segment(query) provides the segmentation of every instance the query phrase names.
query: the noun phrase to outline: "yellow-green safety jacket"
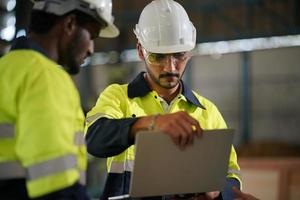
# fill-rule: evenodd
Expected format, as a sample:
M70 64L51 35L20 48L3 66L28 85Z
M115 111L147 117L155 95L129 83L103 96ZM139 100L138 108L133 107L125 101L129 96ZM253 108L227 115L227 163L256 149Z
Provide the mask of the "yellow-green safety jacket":
M81 108L79 95L69 75L61 67L41 53L33 50L13 50L0 59L0 180L5 180L19 178L25 178L27 190L30 197L37 197L68 187L79 181L85 183L86 157L86 149L83 134L84 115Z
M198 120L203 129L222 129L227 128L226 124L217 108L212 102L192 91L182 81L182 92L173 101L168 111L165 111L156 92L151 90L144 78L143 73L141 73L129 84L120 85L118 84L113 84L106 88L100 95L96 104L87 115L86 122L86 139L88 152L97 157L107 157L107 165L108 175L102 199L104 199L110 196L120 195L128 193L129 183L128 178L126 174L130 173L133 169L134 151L134 142L129 137L130 126L135 122L138 117L157 114L172 113L179 111L186 111L194 118ZM229 168L227 178L241 182L239 171L240 169L237 162L237 154L232 146L229 163Z

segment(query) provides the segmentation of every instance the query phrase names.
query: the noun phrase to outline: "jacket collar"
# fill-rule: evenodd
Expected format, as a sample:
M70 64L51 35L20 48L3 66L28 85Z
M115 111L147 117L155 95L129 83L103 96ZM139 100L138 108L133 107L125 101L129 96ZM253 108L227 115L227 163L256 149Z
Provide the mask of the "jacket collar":
M138 75L133 81L129 83L128 88L128 96L129 98L140 97L144 96L150 92L152 91L144 77L144 73L146 72L142 72L138 74ZM203 109L205 109L205 108L199 101L190 88L182 81L181 80L182 90L182 95L184 95L188 102L194 104L194 105Z
M35 42L24 36L18 38L14 41L10 50L11 50L28 49L36 51L42 54L47 57L49 57L47 52L38 44Z

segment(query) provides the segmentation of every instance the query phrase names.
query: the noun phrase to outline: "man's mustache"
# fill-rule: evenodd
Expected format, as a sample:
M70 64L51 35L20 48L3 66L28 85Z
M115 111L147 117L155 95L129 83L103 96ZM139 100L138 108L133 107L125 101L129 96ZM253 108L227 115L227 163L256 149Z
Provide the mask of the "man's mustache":
M179 78L179 74L177 73L163 73L165 74L161 74L160 73L159 78L170 77L175 77Z

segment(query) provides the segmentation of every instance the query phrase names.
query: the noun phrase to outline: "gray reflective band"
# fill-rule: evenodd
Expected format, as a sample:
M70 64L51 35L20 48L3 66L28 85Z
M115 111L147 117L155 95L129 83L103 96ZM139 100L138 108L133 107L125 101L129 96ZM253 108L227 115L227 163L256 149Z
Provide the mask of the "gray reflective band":
M30 181L31 180L32 180L51 175L53 174L62 172L66 170L74 168L75 170L77 167L77 160L74 154L68 154L68 155L51 160L46 161L38 164L36 164L28 168L28 174L26 173L26 169L17 161L9 161L0 163L0 180L6 179L21 178L26 178L26 175ZM80 172L79 182L83 185L85 185L86 181L86 176L85 171L80 171L78 168L79 174Z
M14 132L15 126L12 124L0 124L0 139L7 138L13 138L15 134L14 135L15 130Z
M4 179L19 178L25 178L26 176L26 170L21 165L18 161L9 161L1 163L0 164L0 179Z
M232 169L228 169L228 173L234 174L240 176L240 170Z
M69 169L76 168L77 168L77 160L75 155L73 154L69 154L64 156L36 164L32 165L33 166L28 167L28 179L31 180L38 179L42 177L47 176L54 174L60 173Z
M78 132L76 132L74 138L74 144L78 146L85 145L85 140L84 135L82 131Z
M97 113L93 115L86 118L85 122L87 123L91 123L100 118L104 118L102 117L106 118L110 118L109 119L113 118L113 117L107 114L101 113Z
M132 172L133 171L134 161L132 160L127 160L124 162L119 162L113 161L111 164L109 171L111 173L124 173L122 172L126 171Z

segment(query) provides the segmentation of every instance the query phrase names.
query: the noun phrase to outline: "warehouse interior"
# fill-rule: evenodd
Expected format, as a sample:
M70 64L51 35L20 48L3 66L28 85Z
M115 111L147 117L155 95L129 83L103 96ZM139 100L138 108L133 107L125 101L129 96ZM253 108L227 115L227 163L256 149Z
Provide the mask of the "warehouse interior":
M300 0L177 0L186 10L197 31L197 45L193 52L193 56L189 63L183 79L192 89L215 103L221 112L228 126L236 130L234 138L234 142L241 167L244 191L251 193L261 199L300 199L300 94L300 66L299 62L300 52ZM142 10L152 0L113 0L113 11L116 25L120 30L120 36L114 39L105 39L99 38L95 40L95 53L86 61L79 74L73 77L80 94L82 107L86 114L95 104L99 94L111 83L125 83L130 81L141 71L145 70L144 65L139 59L135 50L136 40L133 30ZM29 0L1 0L0 7L0 55L7 53L14 38L26 34L28 26L32 4ZM87 186L90 196L97 198L101 192L105 179L106 164L104 159L95 158L90 155L89 160L87 179Z

